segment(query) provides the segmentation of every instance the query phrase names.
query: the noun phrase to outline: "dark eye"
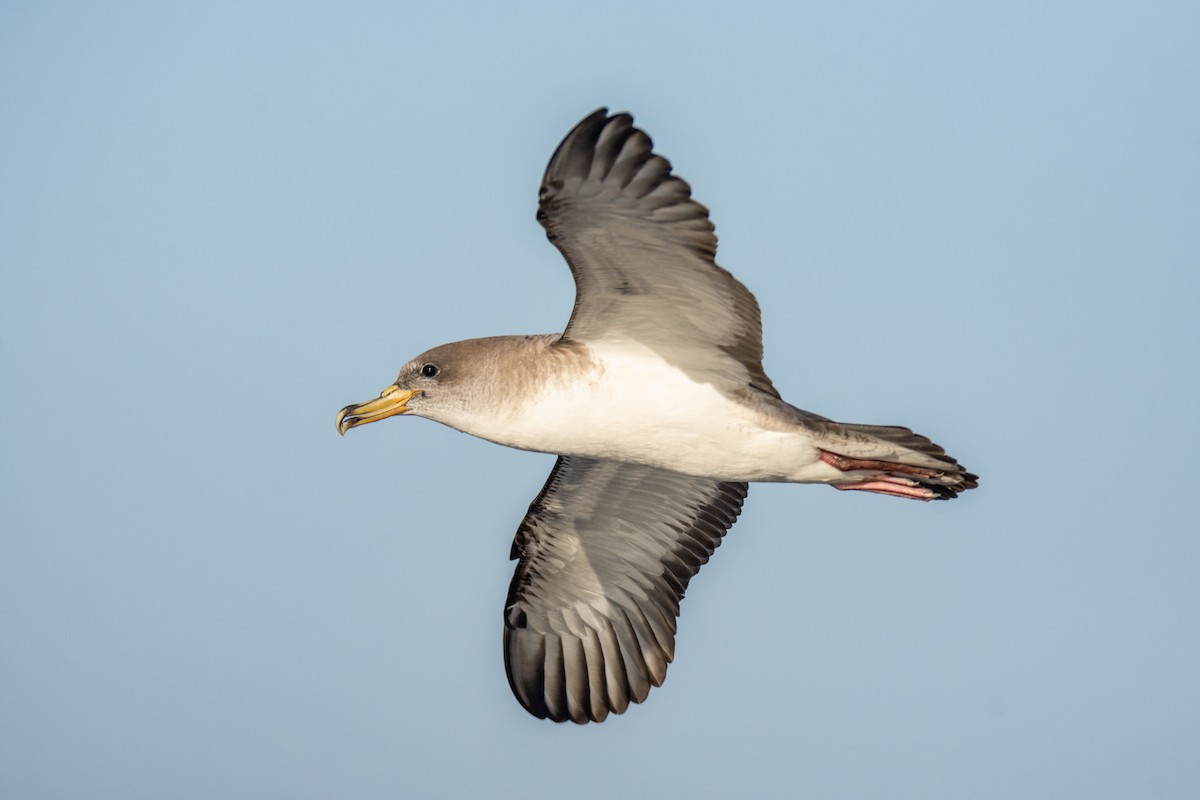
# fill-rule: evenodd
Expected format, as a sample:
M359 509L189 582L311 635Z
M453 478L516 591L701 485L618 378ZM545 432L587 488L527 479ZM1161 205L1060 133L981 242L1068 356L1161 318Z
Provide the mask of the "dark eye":
M438 367L432 364L426 364L421 368L421 373L423 376L431 378L436 376L439 372Z

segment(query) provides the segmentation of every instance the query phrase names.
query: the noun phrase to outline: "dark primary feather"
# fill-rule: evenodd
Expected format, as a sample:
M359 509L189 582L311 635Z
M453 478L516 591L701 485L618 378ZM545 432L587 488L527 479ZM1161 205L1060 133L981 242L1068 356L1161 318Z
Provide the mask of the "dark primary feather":
M564 139L549 162L540 191L538 217L549 238L565 257L576 281L576 302L563 338L568 340L633 339L661 353L670 363L702 373L701 380L712 380L713 369L724 370L731 386L751 385L778 398L778 394L761 367L762 345L760 310L751 292L714 261L717 242L706 208L692 199L689 184L672 174L669 160L653 152L651 138L635 127L629 114L609 115L601 108L580 122Z
M557 721L599 721L645 699L651 687L661 685L674 654L675 622L688 581L707 561L740 512L748 485L690 476L645 466L573 457L560 457L540 495L534 500L513 541L512 558L519 559L505 609L504 644L506 671L515 696L532 715Z

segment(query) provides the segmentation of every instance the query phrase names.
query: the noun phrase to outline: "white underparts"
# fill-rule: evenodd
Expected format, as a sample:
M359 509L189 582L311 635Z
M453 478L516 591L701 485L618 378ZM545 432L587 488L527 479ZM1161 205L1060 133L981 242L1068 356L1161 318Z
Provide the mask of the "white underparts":
M806 428L767 418L761 410L738 400L643 349L591 347L591 366L582 374L575 372L569 380L542 382L513 406L442 421L468 433L502 444L521 449L639 463L686 473L736 481L827 482L845 477L844 473L821 461L819 449Z

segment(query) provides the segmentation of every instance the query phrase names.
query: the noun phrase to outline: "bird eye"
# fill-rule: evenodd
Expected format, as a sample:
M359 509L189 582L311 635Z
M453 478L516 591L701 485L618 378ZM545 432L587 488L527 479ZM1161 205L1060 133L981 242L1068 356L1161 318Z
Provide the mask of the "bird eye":
M423 376L431 378L436 376L439 372L438 367L432 364L426 364L421 368L421 373Z

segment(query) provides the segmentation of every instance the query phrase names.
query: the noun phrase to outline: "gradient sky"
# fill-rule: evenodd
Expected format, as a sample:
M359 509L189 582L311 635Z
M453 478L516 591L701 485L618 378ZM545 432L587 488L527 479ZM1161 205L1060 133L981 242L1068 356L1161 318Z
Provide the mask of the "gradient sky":
M1200 796L1200 526L1197 521L1200 384L1200 13L1194 3L659 4L5 3L0 12L0 796L8 798L277 798L514 797L1179 798ZM569 273L533 218L538 182L551 151L575 122L599 105L631 111L711 211L721 242L718 259L755 292L763 308L767 371L793 404L840 420L907 425L932 437L981 476L981 488L952 503L924 504L808 486L753 486L742 518L684 600L675 665L647 703L597 726L556 725L529 717L509 694L499 648L511 536L554 459L493 446L420 419L396 419L337 437L336 410L377 395L409 357L444 340L562 329L574 295Z

